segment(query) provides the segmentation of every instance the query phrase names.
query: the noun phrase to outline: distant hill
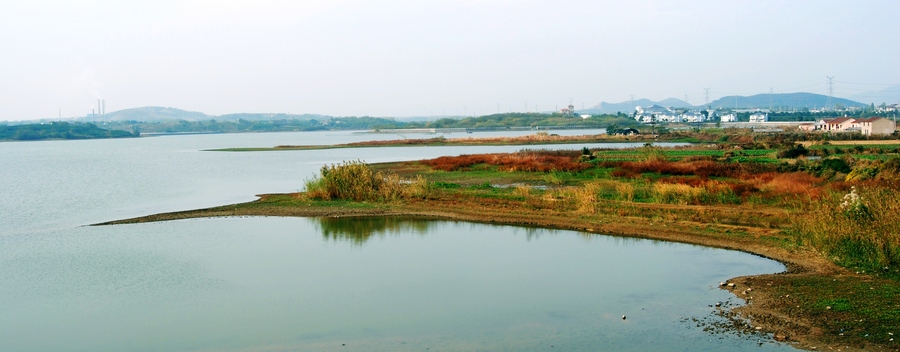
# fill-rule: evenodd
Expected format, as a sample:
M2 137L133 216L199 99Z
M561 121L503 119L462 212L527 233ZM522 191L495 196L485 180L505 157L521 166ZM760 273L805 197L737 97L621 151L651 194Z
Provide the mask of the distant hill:
M620 112L627 114L634 112L636 106L643 106L658 105L666 107L689 108L694 107L688 103L678 99L671 98L660 101L654 101L647 99L637 99L632 102L628 101L617 103L611 103L603 102L589 109L577 110L577 113L582 114L613 114Z
M112 112L93 118L93 120L99 121L134 121L151 122L176 120L193 121L206 121L211 120L234 121L242 120L251 121L298 120L327 119L331 116L312 114L302 114L298 115L294 114L274 113L243 113L220 115L209 115L199 112L188 111L175 108L150 106L120 110ZM91 118L81 118L78 120L92 120Z
M210 117L217 120L232 121L240 120L255 121L295 120L318 120L331 118L331 116L315 114L298 114L270 113L239 113L235 114L229 114Z
M828 96L818 94L801 92L800 93L759 94L751 96L726 96L709 103L712 108L741 109L762 108L803 109L801 108L816 109L822 109L828 102ZM860 103L852 100L835 97L831 99L833 105L841 105L844 107L865 107L867 104ZM701 108L704 106L699 106L696 108Z
M800 109L805 108L812 109L825 107L828 100L827 96L818 94L802 93L760 94L749 96L727 96L709 103L712 108L741 109L764 108L787 108ZM692 105L682 100L671 98L660 101L653 101L646 99L638 99L633 102L629 101L614 103L603 102L589 109L579 110L578 113L597 114L612 114L619 112L630 114L634 111L634 106L643 106L658 105L666 107L687 108L701 110L708 107L704 105ZM831 104L837 104L846 107L864 107L868 105L852 100L834 97Z
M900 102L900 85L895 85L879 91L875 91L858 94L848 97L851 99L862 103L879 105L883 103L890 105Z
M175 108L165 107L139 107L111 112L94 118L99 121L146 121L144 122L175 120L198 121L211 119L212 117L200 112L187 111ZM83 120L89 118L80 118Z

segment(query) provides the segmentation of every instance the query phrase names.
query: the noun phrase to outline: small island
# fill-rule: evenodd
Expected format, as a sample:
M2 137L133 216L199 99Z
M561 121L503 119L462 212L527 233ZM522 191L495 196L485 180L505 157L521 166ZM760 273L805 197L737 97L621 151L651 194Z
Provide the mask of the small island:
M307 181L305 193L261 195L257 201L197 210L160 214L99 224L104 225L221 216L306 216L310 217L391 216L456 220L578 230L587 233L657 239L744 251L783 262L788 267L785 273L734 278L718 285L748 303L721 313L734 317L732 330L764 332L777 340L790 341L800 348L844 347L895 350L894 334L900 334L900 230L896 222L900 199L900 146L895 139L867 140L859 136L793 133L762 133L733 129L710 129L701 131L682 131L650 136L613 136L573 138L571 144L614 140L643 142L642 147L629 149L523 150L519 152L452 156L426 160L377 164L352 161L323 167L317 178ZM699 141L688 146L658 147L652 142L659 141ZM525 145L550 135L535 135L517 140ZM493 143L497 141L465 138L470 143Z
M100 128L91 123L65 122L50 122L48 123L14 125L6 125L0 124L0 141L4 140L21 141L54 140L92 139L115 138L122 138L139 137L139 133L135 132L134 133L120 130L109 130Z

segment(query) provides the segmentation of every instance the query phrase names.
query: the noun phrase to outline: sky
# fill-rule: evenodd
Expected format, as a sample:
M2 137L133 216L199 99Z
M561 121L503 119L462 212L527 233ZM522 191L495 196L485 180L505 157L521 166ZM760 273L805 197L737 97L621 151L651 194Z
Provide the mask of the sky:
M900 1L779 1L757 0L730 1L464 0L391 0L369 1L338 0L232 1L228 0L74 1L7 1L0 5L0 122L89 115L99 99L106 100L106 112L145 106L164 106L216 115L232 113L310 113L337 116L468 116L514 111L549 111L572 103L578 109L606 102L676 98L698 105L710 101L729 95L804 92L828 94L828 76L834 77L833 96L847 97L900 84L900 19ZM898 103L899 97L884 97L887 103Z

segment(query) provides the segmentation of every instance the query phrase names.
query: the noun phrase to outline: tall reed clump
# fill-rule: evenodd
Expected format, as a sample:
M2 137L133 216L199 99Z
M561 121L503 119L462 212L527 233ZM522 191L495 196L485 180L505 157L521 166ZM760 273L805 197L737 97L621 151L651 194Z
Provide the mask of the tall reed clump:
M320 174L317 178L306 181L306 188L307 196L314 199L336 200L371 201L390 201L402 199L419 198L427 197L430 190L430 184L420 175L416 180L404 180L394 173L386 175L381 172L376 172L363 162L357 160L321 167Z
M677 204L682 205L695 204L705 197L705 189L701 187L695 187L688 185L682 184L653 183L653 190L656 200L661 203Z
M578 211L583 213L592 214L596 213L596 205L601 185L595 182L589 182L580 187L575 190L574 195L578 205Z
M617 182L615 186L616 192L621 200L630 202L634 200L635 190L634 186L630 183L624 182Z
M812 201L811 205L805 215L795 218L793 229L797 234L800 243L811 246L827 254L838 264L846 267L857 268L869 272L882 273L900 280L900 228L897 221L897 215L900 211L900 194L890 187L874 187L870 188L851 188L849 193L832 192Z

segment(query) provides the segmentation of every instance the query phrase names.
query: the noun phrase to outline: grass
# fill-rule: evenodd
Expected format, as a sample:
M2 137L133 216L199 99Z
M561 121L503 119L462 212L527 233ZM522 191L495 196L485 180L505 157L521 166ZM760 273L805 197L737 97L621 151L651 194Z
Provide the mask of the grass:
M890 339L900 339L900 298L900 287L892 280L874 279L863 276L849 276L833 277L811 276L796 278L770 276L765 279L774 289L774 295L778 298L772 302L773 307L787 314L803 314L824 332L823 339L835 345L862 348L875 348L875 344L894 349L900 347L900 343Z

